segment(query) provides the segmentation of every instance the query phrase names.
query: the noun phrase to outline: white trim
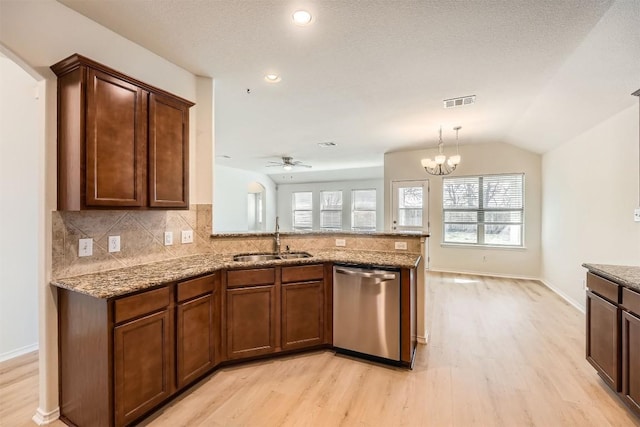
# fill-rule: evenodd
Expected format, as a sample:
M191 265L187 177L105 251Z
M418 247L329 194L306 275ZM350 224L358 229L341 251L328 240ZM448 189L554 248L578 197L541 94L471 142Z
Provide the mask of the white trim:
M492 277L507 278L526 280L542 280L537 277L526 276L522 276L511 274L504 274L489 272L484 272L461 270L449 270L445 269L431 268L431 270L429 271L436 272L473 275Z
M39 346L37 342L2 354L0 354L0 363L10 359L38 350Z
M427 332L426 336L417 336L417 342L420 344L427 344L428 342L428 334Z
M50 424L59 419L60 415L59 407L49 412L45 412L40 408L38 408L35 414L31 419L38 425L46 425Z
M541 283L558 295L563 299L582 313L585 314L585 307L577 302L575 301L563 292L543 279L538 279Z
M585 315L585 307L574 300L556 287L541 278L515 275L492 273L468 271L439 269L431 269L432 272L438 272L458 274L463 274L483 276L504 278L508 278L524 280L532 280L541 282L546 287L563 299L572 306Z

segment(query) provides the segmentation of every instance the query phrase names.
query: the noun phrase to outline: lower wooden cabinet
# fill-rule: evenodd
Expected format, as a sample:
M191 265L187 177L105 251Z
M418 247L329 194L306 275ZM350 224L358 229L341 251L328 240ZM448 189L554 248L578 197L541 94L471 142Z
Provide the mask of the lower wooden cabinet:
M622 312L622 396L628 406L640 416L640 318L628 312Z
M152 409L170 396L173 392L172 368L173 364L173 346L171 320L171 314L168 309L160 312L114 327L114 387L115 417L116 425L120 426L128 424Z
M586 329L587 333L586 342L586 358L596 369L604 380L616 391L620 391L620 366L619 362L620 346L620 309L616 305L587 290L586 313Z
M291 283L282 285L282 335L282 350L301 348L322 344L324 327L324 304L323 295L324 281L315 281L308 283Z
M226 312L227 355L228 359L236 359L257 356L272 353L276 351L277 342L276 337L278 309L277 305L276 286L272 285L255 286L226 289Z
M179 389L186 386L210 370L219 362L220 340L220 331L219 274L214 274L179 283L177 287L176 324L176 382Z

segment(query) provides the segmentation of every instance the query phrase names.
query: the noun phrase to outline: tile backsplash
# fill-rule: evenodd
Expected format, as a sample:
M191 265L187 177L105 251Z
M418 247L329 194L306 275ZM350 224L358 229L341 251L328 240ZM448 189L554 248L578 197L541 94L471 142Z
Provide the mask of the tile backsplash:
M221 254L251 252L271 252L274 248L273 236L211 237L212 204L191 205L189 210L171 211L127 211L123 210L61 211L52 212L53 247L52 260L52 277L59 278L135 265L193 254L211 252ZM394 251L394 242L406 241L408 252L420 252L420 238L377 235L347 235L338 233L334 235L283 235L281 239L282 250L289 246L292 251L334 249L336 237L346 241L345 250L363 250ZM78 242L79 238L93 238L93 255L89 257L78 257ZM108 253L108 236L120 236L121 252ZM194 242L190 244L181 244L181 231L189 229L194 231ZM164 231L173 231L173 245L164 246Z
M189 210L161 211L132 211L126 210L58 211L52 212L52 277L63 277L128 266L209 251L210 242L212 210L210 204L190 205ZM79 238L93 238L93 255L89 257L78 257L78 242ZM108 253L108 236L120 236L120 252ZM194 241L190 244L181 244L181 231L190 229L194 231ZM173 246L164 246L164 231L173 231Z

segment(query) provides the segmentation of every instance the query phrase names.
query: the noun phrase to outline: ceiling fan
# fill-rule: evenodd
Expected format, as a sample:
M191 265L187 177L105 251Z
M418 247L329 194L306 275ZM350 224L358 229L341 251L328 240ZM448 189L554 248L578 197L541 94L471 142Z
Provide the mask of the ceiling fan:
M283 156L281 162L269 161L267 167L277 167L277 166L281 167L285 170L291 170L295 167L311 168L313 166L304 164L300 161L293 161L292 157Z

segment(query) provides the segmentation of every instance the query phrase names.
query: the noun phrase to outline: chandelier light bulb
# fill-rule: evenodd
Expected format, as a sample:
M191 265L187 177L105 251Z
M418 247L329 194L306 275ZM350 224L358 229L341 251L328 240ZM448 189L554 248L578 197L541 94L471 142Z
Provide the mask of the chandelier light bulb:
M444 155L439 155L435 157L435 163L439 165L440 165L444 164L446 160L446 156Z
M455 155L450 157L450 161L452 165L457 165L459 164L461 160L461 156L459 155Z

